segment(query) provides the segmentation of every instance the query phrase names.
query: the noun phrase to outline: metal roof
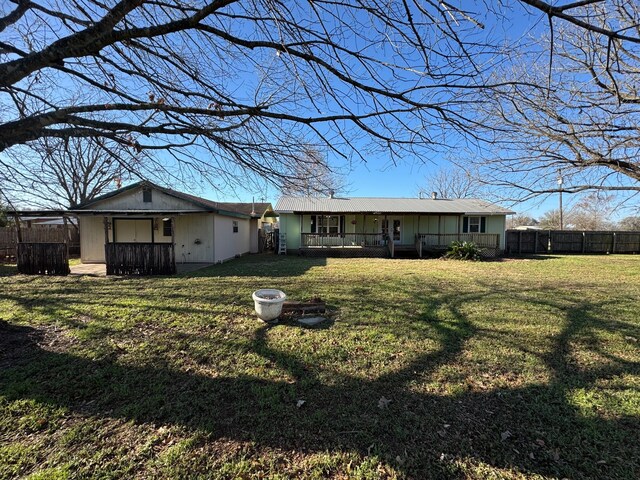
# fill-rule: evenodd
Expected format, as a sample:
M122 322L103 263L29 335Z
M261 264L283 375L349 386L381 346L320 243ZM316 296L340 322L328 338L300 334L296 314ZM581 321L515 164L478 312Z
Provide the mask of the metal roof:
M516 213L502 207L480 199L440 199L357 197L350 198L328 197L298 197L284 196L279 199L274 210L279 213L367 213L376 214L387 213L446 214L506 215Z

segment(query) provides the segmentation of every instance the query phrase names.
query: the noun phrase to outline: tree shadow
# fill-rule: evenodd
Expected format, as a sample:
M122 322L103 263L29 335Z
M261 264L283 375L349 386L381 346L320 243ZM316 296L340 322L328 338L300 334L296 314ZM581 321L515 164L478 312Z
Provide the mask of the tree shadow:
M46 334L43 330L0 322L0 394L10 399L30 399L84 413L166 425L180 425L205 431L214 438L230 438L275 448L310 452L353 451L365 456L373 452L407 476L417 478L465 478L464 461L531 474L576 478L637 478L640 473L640 419L633 416L606 417L581 413L570 400L571 394L605 379L640 374L640 362L611 357L605 365L585 370L572 363L572 343L579 339L588 342L593 351L601 349L591 330L603 328L596 314L599 306L585 303L566 311L565 327L554 337L553 348L538 354L551 373L549 382L509 388L465 389L452 393L427 392L413 381L433 374L440 366L455 365L468 342L485 334L465 317L460 307L474 298L472 294L434 301L424 297L417 323L426 323L437 348L411 359L400 369L369 379L333 373L330 384L323 377L323 366L273 347L268 338L271 328L292 328L288 325L258 327L249 348L265 360L266 365L286 371L292 381L276 381L256 376L211 377L176 370L161 364L130 366L111 358L96 361L46 348ZM445 303L451 317L446 321L438 320L437 310ZM306 401L303 412L295 406L300 398ZM391 401L380 408L381 397ZM555 306L552 299L542 301Z
M317 257L311 258L288 255L276 255L272 253L264 253L262 254L249 255L224 263L215 265L199 270L187 273L181 276L188 277L292 277L302 276L315 267L327 266L327 259Z

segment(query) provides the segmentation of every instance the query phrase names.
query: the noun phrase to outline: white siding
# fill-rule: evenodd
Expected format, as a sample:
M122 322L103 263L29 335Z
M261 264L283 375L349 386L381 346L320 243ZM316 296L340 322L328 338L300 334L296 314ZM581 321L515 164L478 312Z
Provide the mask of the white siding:
M250 249L250 243L251 227L249 219L245 219L215 215L214 220L215 256L215 262L221 262L233 258L237 255L249 253ZM233 222L238 221L238 233L233 233Z

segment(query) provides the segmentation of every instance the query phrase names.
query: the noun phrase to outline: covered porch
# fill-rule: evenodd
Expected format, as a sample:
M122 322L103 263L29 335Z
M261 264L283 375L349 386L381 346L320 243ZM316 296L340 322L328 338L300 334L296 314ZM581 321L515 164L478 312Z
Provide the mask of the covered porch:
M289 218L284 230L289 232L287 240L289 247L297 248L301 255L319 256L390 257L405 256L419 258L446 251L453 241L472 242L485 250L485 255L489 257L497 256L501 251L501 235L489 230L500 231L501 225L494 226L491 221L483 217L469 217L462 214L451 215L405 214L388 213L331 215L310 213L298 215L295 220L299 225L299 234L291 226L293 218ZM468 232L473 229L478 232Z
M104 254L106 275L172 275L177 273L175 257L175 234L176 212L128 212L118 211L102 217L104 233Z

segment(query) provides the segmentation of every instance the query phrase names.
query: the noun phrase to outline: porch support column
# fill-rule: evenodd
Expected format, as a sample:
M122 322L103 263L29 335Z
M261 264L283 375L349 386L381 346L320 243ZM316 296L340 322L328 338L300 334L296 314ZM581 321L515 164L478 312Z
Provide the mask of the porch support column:
M170 217L171 227L171 242L172 248L171 246L172 252L172 269L174 273L176 272L175 251L175 225L176 217Z
M103 221L105 237L105 244L108 244L109 242L108 223L109 225L108 217L103 217Z
M21 228L21 224L20 217L16 214L14 215L14 219L16 227L17 243L22 243L23 240ZM17 246L16 248L16 255L17 253Z
M68 261L69 255L69 237L68 222L67 218L64 214L63 217L63 228L64 240L66 251L66 257Z

